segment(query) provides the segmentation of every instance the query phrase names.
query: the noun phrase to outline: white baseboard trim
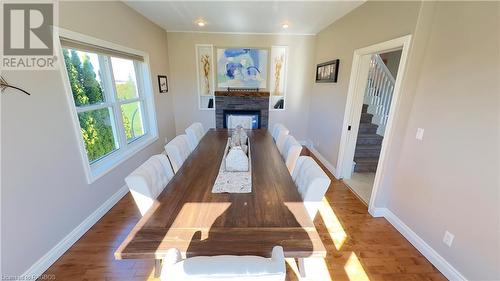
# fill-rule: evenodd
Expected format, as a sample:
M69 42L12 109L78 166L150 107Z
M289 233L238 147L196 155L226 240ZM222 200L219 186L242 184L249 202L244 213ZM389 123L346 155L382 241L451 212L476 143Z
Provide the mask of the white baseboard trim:
M49 251L37 261L27 270L23 274L22 276L27 276L31 278L36 277L35 279L39 277L61 256L79 239L101 218L122 198L129 192L127 186L123 186L96 210L74 229Z
M467 281L467 279L456 269L450 264L438 253L420 237L408 226L406 224L387 208L375 208L372 215L380 217L385 217L407 240L422 254L449 280L456 281Z
M312 141L308 140L310 141L306 141L306 144L305 144L307 147L326 168L338 179L338 175L336 174L336 170L335 166L330 163L320 152L316 150L312 144Z
M369 208L368 211L372 217L384 217L386 214L386 208Z

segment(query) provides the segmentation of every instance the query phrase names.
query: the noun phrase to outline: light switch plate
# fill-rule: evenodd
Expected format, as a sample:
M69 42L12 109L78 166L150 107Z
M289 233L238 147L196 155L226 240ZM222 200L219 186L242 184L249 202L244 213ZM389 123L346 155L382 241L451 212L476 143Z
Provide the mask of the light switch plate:
M448 231L445 231L445 234L443 238L443 243L445 244L449 247L451 247L452 244L454 239L454 235Z
M417 131L416 135L416 139L421 140L423 140L424 129L422 128L418 128Z

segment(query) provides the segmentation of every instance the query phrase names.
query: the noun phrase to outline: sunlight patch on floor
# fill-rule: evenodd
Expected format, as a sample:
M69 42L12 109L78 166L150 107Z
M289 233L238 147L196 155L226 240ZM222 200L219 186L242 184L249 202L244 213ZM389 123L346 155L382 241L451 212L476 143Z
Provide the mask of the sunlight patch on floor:
M152 271L149 273L146 280L149 281L156 281L161 279L155 277L154 274L155 276L155 268L153 267Z
M336 216L327 199L324 197L321 203L319 210L321 216L331 238L337 250L340 250L343 244L347 240L347 235L342 226L337 216Z
M350 281L368 281L370 280L367 275L365 271L358 258L354 252L352 252L349 257L349 258L344 266L344 269Z
M289 267L291 268L295 275L299 277L300 275L297 263L296 264L295 258L285 258L285 260Z
M299 280L321 281L325 281L332 280L329 272L327 264L324 258L305 258L301 259L298 259L299 267L304 274L305 272L305 278L300 275L296 275L300 276Z

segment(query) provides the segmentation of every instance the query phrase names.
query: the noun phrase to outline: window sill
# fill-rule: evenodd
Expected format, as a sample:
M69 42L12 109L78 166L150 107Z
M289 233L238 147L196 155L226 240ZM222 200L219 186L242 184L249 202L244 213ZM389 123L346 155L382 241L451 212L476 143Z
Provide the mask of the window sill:
M145 139L139 139L131 143L127 149L123 151L118 150L109 155L103 159L91 165L86 169L87 179L88 184L91 184L97 180L110 172L119 165L133 156L143 149L155 142L158 138L158 136L145 136Z

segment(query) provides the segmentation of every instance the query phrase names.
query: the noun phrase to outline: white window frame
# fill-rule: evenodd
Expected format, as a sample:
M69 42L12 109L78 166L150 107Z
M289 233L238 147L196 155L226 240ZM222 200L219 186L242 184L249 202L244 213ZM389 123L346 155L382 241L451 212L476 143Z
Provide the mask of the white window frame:
M90 184L108 173L141 150L158 140L158 133L155 107L153 86L149 64L149 55L144 52L115 44L107 41L64 29L58 28L59 36L81 42L86 43L140 56L144 57L144 62L134 61L134 66L137 84L138 97L126 100L118 100L117 98L110 58L105 56L99 56L100 66L105 66L102 70L105 101L102 103L81 107L75 106L73 95L67 73L60 40L56 40L56 46L59 50L60 73L61 73L69 107L71 112L74 130L77 139L79 144L79 149L88 184ZM117 139L117 149L113 151L101 158L91 163L88 159L84 141L80 129L80 125L77 113L104 108L112 107L113 114L111 122L114 122L113 132ZM124 127L121 111L121 105L130 103L140 101L145 134L132 140L127 141L124 131L115 129ZM112 81L111 86L107 81Z

